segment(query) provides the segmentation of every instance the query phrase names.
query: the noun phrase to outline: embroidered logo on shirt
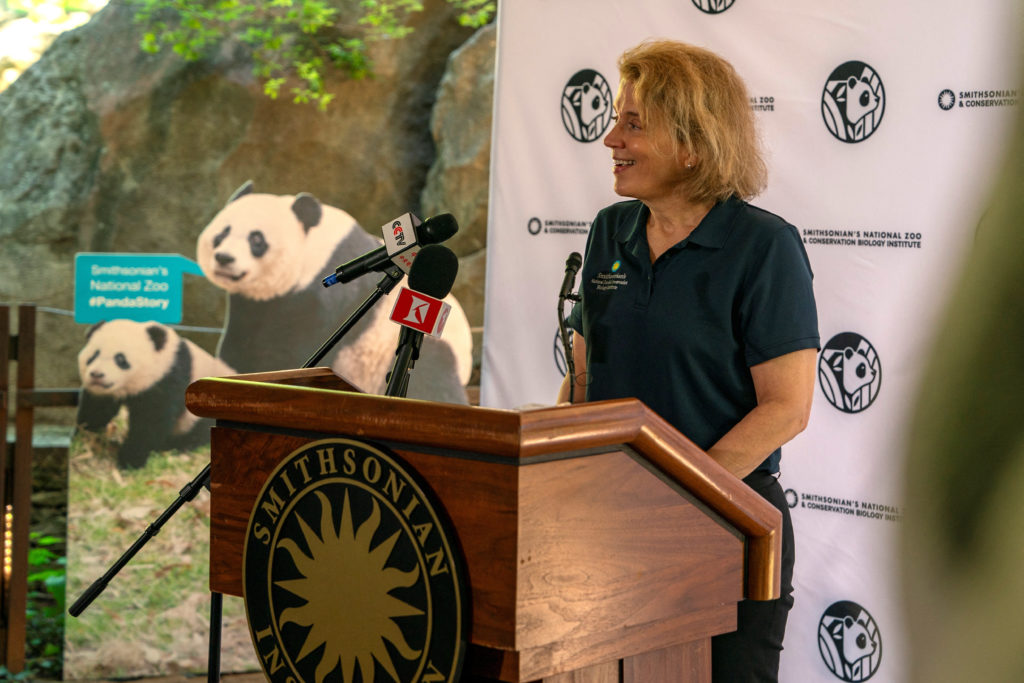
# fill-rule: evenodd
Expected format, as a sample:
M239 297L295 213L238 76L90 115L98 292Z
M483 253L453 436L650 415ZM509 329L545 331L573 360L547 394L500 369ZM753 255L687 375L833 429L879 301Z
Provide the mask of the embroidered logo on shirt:
M612 272L604 272L596 274L590 281L597 291L614 291L629 284L625 273L620 273L614 272L619 264L617 261L612 268Z

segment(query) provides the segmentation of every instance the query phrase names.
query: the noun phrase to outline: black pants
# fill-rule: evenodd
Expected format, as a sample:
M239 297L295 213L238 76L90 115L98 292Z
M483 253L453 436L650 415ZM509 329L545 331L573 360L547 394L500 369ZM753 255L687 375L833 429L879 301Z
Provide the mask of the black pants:
M783 519L781 576L781 597L771 601L742 600L738 605L737 631L712 638L712 680L717 683L777 682L780 656L788 615L794 601L792 580L795 555L793 528L785 495L776 478L768 473L755 472L745 477L744 482L781 511Z

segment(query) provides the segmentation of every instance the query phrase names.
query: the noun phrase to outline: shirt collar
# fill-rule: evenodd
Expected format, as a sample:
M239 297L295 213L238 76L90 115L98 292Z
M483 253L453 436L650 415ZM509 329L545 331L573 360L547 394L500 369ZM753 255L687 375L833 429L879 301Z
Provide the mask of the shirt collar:
M733 231L735 217L745 203L734 196L715 204L694 230L681 244L692 242L697 245L710 248L722 248ZM649 210L642 202L636 201L636 210L632 213L631 220L623 220L615 230L614 239L622 243L635 243L641 229L645 225L650 214Z

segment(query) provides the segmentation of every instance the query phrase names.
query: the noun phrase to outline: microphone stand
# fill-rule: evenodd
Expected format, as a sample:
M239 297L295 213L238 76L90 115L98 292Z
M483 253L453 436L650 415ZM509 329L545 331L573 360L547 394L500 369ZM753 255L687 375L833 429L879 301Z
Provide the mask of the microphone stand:
M78 617L103 591L114 577L142 548L185 503L193 500L201 489L210 487L210 463L182 489L177 499L164 511L100 578L93 582L72 605L68 611L71 616ZM389 293L404 276L404 271L392 264L383 271L384 276L365 300L331 336L301 367L306 368L314 367L346 333L352 329L377 301ZM210 624L207 683L217 683L220 679L220 665L223 594L211 591ZM419 355L419 343L410 352L413 356L409 366ZM407 370L403 391L407 390L408 376Z
M388 376L388 384L385 392L385 396L406 398L411 371L419 357L424 333L402 327L396 352L396 358L392 370Z
M329 351L376 303L381 298L389 293L404 276L404 272L395 265L391 265L384 271L384 276L377 284L375 288L356 310L301 367L306 368L315 367Z

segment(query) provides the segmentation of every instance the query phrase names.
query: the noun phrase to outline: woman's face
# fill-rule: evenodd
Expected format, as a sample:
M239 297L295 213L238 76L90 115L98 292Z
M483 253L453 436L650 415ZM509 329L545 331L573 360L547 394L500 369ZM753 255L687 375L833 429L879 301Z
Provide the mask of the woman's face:
M614 181L614 190L617 194L647 202L654 202L672 195L678 195L688 172L687 164L692 162L692 158L679 143L664 132L645 130L640 115L640 109L634 97L632 84L625 80L620 86L615 103L617 118L611 130L605 137L603 143L612 150Z

